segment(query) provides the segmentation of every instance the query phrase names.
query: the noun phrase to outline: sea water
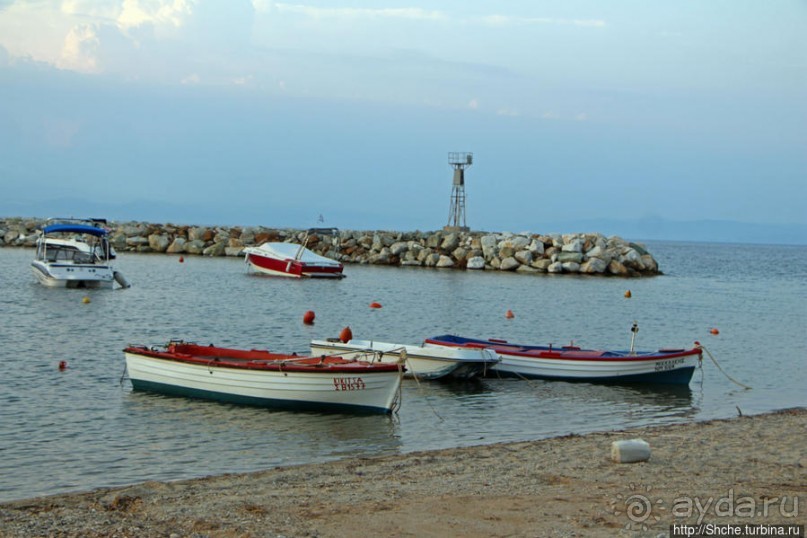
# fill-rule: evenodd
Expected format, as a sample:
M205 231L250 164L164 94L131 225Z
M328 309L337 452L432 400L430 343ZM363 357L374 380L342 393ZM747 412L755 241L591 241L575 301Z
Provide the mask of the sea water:
M782 246L651 242L647 244L665 275L635 279L347 265L344 280L294 280L250 275L241 259L121 253L116 266L133 285L129 290L52 290L36 283L30 268L32 249L0 248L0 501L154 480L171 480L360 456L381 455L737 416L807 405L807 246ZM334 337L348 325L356 338L415 344L430 336L449 333L475 337L495 337L521 343L628 349L633 321L639 322L635 348L689 347L699 340L729 376L752 389L733 383L707 356L688 387L618 386L496 378L467 383L404 381L401 411L393 417L284 412L134 392L124 374L123 348L129 344L159 345L173 338L224 346L305 352L311 339ZM317 314L313 326L301 322L308 309Z

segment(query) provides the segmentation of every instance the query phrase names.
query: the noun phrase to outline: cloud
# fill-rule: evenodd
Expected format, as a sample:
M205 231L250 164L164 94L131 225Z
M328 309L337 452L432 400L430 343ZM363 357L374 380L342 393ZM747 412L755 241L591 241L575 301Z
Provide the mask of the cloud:
M185 77L181 80L181 84L186 85L196 85L200 83L201 79L199 75L195 73L194 73Z
M335 19L378 18L406 19L415 20L443 20L447 18L445 14L439 11L416 8L385 8L381 9L359 8L323 8L298 4L259 2L253 2L256 10L274 10L280 13L289 13L302 15L312 18L322 19L326 18Z
M147 25L177 27L181 27L193 11L193 4L187 0L124 0L122 9L117 18L117 24L123 30Z
M500 116L513 117L517 117L521 116L520 112L516 109L508 107L503 107L496 110L496 114Z
M481 23L491 26L521 26L544 25L590 27L600 28L606 26L606 22L598 19L575 19L553 18L531 17L518 17L502 15L490 15L478 18Z
M99 71L97 56L100 41L98 37L95 25L87 24L80 24L73 27L66 36L59 61L57 63L57 67L86 73L95 73Z

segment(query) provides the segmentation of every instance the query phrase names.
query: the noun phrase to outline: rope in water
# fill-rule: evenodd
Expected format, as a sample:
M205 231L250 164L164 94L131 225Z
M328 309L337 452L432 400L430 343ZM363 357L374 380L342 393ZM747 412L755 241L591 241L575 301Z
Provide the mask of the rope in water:
M706 352L709 357L721 373L722 373L731 381L739 386L744 388L748 390L753 388L751 386L747 385L736 380L723 370L720 365L711 353L711 352L702 345L698 345L699 348Z

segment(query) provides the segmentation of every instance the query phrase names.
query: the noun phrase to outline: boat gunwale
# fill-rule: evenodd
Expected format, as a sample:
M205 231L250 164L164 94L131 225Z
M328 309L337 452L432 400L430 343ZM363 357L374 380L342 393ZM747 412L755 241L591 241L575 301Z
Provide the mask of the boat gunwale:
M127 346L123 351L128 354L192 365L219 368L271 372L284 372L336 374L365 374L397 372L404 367L394 364L363 361L351 361L347 359L272 353L260 350L228 350L232 351L266 354L266 358L234 357L225 354L207 355L157 350L143 346ZM227 352L228 348L214 348L209 349Z
M696 355L701 356L703 352L699 346L688 349L677 349L673 351L637 351L633 353L621 351L557 348L550 348L546 346L535 346L514 344L492 341L487 341L449 335L445 335L425 339L424 343L449 347L470 348L488 348L501 355L534 359L557 359L569 361L620 362L651 362L692 356ZM464 340L464 342L439 339L447 336Z

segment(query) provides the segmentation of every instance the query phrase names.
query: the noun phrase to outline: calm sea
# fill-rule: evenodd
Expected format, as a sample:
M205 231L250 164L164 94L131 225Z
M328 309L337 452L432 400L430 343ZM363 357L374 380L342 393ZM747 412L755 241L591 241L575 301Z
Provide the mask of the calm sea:
M31 250L0 248L0 336L0 501L151 480L170 480L361 456L389 454L736 416L807 404L807 247L649 242L648 246L666 275L633 280L549 275L539 276L410 268L348 266L342 281L294 281L249 275L241 259L166 256L121 254L117 266L134 286L128 290L50 290L36 284L30 269ZM348 325L356 338L413 344L443 332L532 343L627 349L634 319L640 324L636 348L649 349L703 343L729 375L754 388L746 391L729 381L707 357L688 388L668 389L492 379L460 384L404 382L402 409L397 416L359 416L280 412L133 392L124 374L123 348L128 344L162 344L173 338L226 346L267 348L278 351L305 351L311 338L335 337ZM317 313L313 327L301 323L306 310ZM383 309L370 309L370 302L381 302ZM65 372L58 369L60 360L69 363Z

